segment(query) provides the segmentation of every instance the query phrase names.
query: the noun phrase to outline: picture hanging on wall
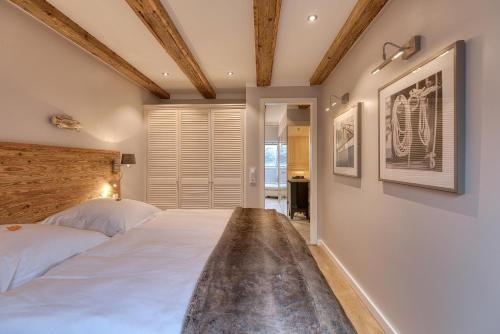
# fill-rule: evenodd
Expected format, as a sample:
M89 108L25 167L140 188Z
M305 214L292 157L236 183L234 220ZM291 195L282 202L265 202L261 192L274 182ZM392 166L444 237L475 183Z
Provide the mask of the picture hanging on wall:
M335 118L333 124L333 173L336 174L354 177L361 177L361 166L360 162L361 152L361 136L360 132L361 114L362 103L358 103L348 108L344 113L343 113Z
M463 193L464 177L464 141L465 45L464 41L458 41L431 58L379 89L379 180L442 190L457 193Z

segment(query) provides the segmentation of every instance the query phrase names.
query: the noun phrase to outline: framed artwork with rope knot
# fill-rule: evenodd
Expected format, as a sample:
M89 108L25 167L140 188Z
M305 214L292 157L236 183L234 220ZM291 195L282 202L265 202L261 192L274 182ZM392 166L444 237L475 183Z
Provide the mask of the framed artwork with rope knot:
M465 75L465 42L457 41L434 56L379 89L379 180L393 182L459 193L464 193L464 155Z

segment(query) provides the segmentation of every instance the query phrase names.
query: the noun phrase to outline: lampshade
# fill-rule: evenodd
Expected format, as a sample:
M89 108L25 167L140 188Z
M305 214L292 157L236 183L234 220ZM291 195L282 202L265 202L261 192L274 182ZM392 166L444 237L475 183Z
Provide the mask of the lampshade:
M136 164L135 154L122 154L121 159L121 164L124 165L129 165Z

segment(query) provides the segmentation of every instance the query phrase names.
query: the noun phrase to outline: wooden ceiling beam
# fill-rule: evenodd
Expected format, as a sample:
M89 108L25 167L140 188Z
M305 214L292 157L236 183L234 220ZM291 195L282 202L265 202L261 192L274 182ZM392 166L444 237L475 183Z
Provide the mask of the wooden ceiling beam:
M60 34L110 66L125 77L159 97L165 99L170 97L169 93L164 90L105 45L77 24L48 2L45 0L9 0L14 4Z
M282 0L254 0L253 3L254 18L255 40L256 68L257 86L269 86L271 83L272 73L274 58L277 36L279 21Z
M384 6L389 0L358 0L351 13L318 66L310 79L310 85L321 85L338 64L360 36L362 34Z
M167 12L159 0L127 0L128 4L159 42L197 89L205 98L216 98L215 91L204 74Z

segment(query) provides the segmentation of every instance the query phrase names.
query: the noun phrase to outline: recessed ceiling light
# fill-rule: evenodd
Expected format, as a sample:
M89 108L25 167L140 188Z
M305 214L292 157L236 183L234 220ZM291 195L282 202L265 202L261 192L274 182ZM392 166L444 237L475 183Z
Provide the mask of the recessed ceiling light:
M169 74L171 73L166 72L161 73L164 74L162 75L166 77L171 75Z
M318 15L314 14L310 15L307 18L308 21L310 22L314 22L318 19Z
M228 75L229 77L234 75L234 72L230 71L226 73L227 77Z

